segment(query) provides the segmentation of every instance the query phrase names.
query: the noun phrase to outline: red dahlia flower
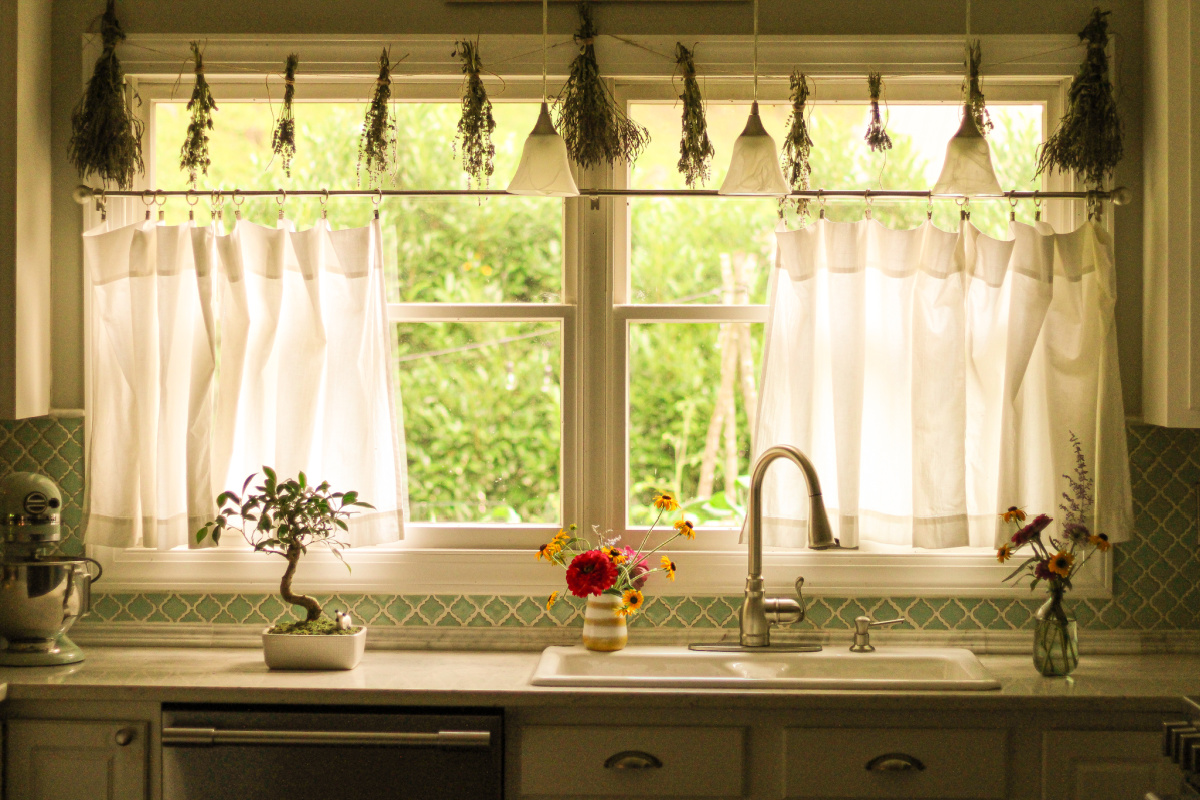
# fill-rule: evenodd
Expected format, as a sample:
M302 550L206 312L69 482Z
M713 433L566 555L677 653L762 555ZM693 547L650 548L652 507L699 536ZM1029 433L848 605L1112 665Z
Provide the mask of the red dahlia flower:
M585 597L589 595L599 595L614 585L618 576L618 568L606 554L597 550L590 550L579 554L571 561L566 574L568 588L576 597Z

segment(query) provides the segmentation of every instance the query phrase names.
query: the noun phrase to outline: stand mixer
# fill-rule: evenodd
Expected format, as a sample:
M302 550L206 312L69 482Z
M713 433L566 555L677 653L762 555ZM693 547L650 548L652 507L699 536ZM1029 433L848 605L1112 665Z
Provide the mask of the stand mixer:
M63 555L53 552L61 539L60 517L63 499L57 485L47 477L30 472L17 472L0 479L0 538L4 546L0 560L0 635L5 640L0 652L0 666L39 666L69 664L83 660L83 652L65 634L72 624L90 609L90 585L103 574L99 563L89 558ZM93 564L97 571L94 578L90 568Z

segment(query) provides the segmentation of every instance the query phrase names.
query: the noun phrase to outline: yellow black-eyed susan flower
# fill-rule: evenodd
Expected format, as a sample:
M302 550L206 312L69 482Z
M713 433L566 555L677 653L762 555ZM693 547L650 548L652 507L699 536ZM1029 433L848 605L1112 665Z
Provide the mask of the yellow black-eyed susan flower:
M618 565L622 564L627 560L625 554L619 549L613 546L604 546L601 551L611 559L613 563Z
M675 581L676 566L670 558L665 555L661 557L661 567L671 581Z
M537 559L540 560L544 558L548 561L553 561L555 556L561 551L561 544L556 541L551 541L540 546L537 552Z
M1103 533L1100 533L1089 537L1088 542L1095 547L1101 552L1106 552L1110 549L1112 545L1107 535Z
M1069 577L1074 560L1074 556L1068 552L1060 551L1048 561L1048 568L1050 572L1063 577Z
M551 609L558 599L559 595L559 591L555 591L551 593L546 602L546 608L547 610Z
M641 591L634 589L630 589L623 594L623 603L616 613L621 616L626 617L632 616L638 612L644 603L644 596Z
M674 527L679 534L690 540L694 539L695 535L695 531L693 523L685 519L674 522Z
M1014 548L1010 543L1006 543L997 550L997 560L999 563L1003 563L1007 561L1012 557Z
M655 494L654 503L654 507L662 511L672 511L678 509L679 505L673 494L669 492L659 492Z
M1001 515L1005 522L1024 522L1027 516L1022 509L1015 506L1011 506L1005 511Z

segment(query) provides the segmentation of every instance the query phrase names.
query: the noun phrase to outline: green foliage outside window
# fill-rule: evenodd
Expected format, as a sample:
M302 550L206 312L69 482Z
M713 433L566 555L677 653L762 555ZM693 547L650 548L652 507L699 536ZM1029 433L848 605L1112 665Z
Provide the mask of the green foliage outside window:
M410 497L413 521L560 523L561 326L548 322L395 324L394 348L408 454ZM439 199L386 199L381 208L390 302L561 302L562 202L543 198ZM635 525L649 522L638 515L655 488L695 498L721 374L719 324L639 324L630 330L630 515ZM779 204L771 200L634 199L632 203L632 301L636 303L717 303L725 301L722 271L741 270L746 302L764 303ZM271 153L272 107L266 103L223 103L221 125L211 140L212 165L204 189L241 187L354 188L362 103L308 103L296 115L298 151L290 180ZM860 140L866 106L817 106L811 120L813 187L927 188L928 159L894 123L889 128L895 147L885 154L871 154ZM438 104L398 103L398 188L466 188L466 180L452 146L459 114L457 101ZM687 511L704 524L739 524L751 449L742 378L735 388L736 465L727 479L724 456L713 466L713 495L693 500ZM1037 188L1031 181L1041 117L992 107L996 128L988 138L1004 188ZM631 116L649 128L654 138L632 172L632 186L683 187L677 166L678 106L634 106ZM538 106L495 102L496 181L503 183L514 170ZM182 104L160 104L156 116L156 183L160 189L188 188L174 155L188 125ZM747 107L709 104L709 123L716 149L711 185L718 185ZM334 228L361 226L371 217L371 200L338 198L328 201L328 219ZM889 227L912 227L925 222L925 204L876 202L872 216ZM1009 220L1006 203L976 203L971 221L989 235L1003 236ZM318 199L288 198L287 218L304 228L321 217ZM265 225L276 225L276 200L247 199L242 216ZM844 221L862 219L863 203L829 202L826 217ZM788 106L763 106L764 122L781 142ZM958 226L958 209L950 202L937 202L933 222L947 231ZM762 325L748 326L753 383L757 388ZM184 203L169 203L168 223L187 219ZM197 206L197 224L207 224L206 201ZM231 225L232 205L226 198L224 223Z

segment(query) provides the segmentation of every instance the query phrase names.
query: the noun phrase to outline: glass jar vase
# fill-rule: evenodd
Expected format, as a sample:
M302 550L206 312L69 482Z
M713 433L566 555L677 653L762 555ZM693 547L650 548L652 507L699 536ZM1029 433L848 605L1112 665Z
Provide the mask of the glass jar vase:
M1079 661L1077 620L1064 608L1063 589L1052 589L1049 597L1035 614L1036 624L1033 651L1033 663L1042 675L1052 677L1068 676L1076 667Z

